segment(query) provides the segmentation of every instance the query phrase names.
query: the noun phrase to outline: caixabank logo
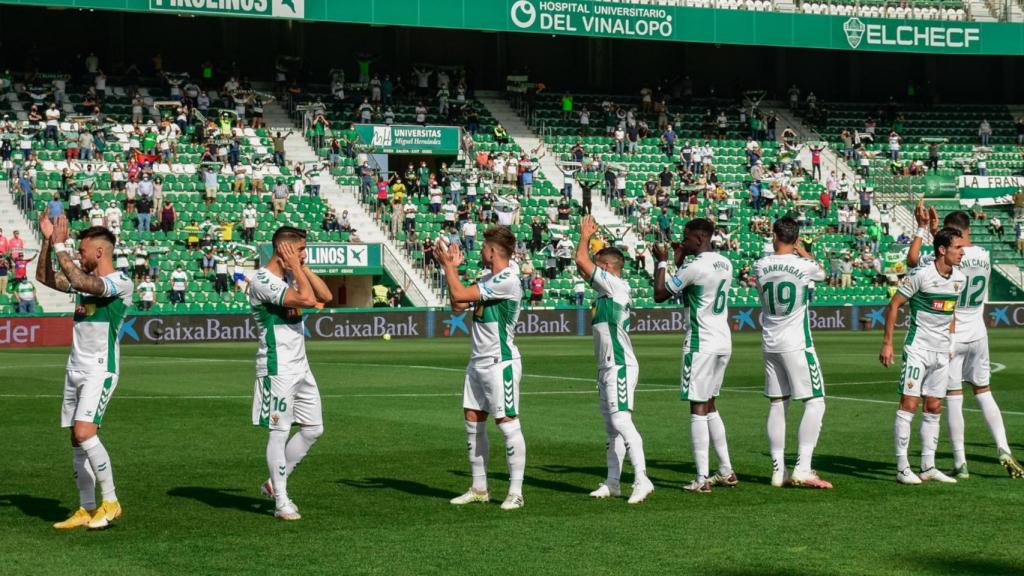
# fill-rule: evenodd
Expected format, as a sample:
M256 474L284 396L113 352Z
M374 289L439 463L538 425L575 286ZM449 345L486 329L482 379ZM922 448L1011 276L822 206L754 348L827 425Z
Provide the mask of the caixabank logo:
M897 21L864 21L857 17L851 17L842 23L842 30L850 49L857 49L861 47L891 50L905 49L915 51L933 48L947 48L961 49L965 52L977 51L981 43L981 30L979 26L959 23L941 24L908 23Z

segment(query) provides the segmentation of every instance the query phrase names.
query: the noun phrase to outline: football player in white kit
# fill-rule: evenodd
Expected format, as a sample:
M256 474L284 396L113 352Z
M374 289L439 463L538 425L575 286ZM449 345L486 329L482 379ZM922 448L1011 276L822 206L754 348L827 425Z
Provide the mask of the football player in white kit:
M963 405L963 386L969 384L996 445L999 461L1012 478L1024 478L1024 469L1012 454L1008 442L1001 412L991 392L990 383L991 374L987 332L984 319L984 307L987 299L991 267L990 255L986 249L971 243L969 215L962 211L953 211L943 219L943 225L960 230L964 240L964 254L959 268L967 280L956 307L956 329L954 355L950 362L948 391L946 398L947 420L954 457L954 475L959 479L969 478L965 452ZM921 202L914 212L919 228L908 252L907 263L910 268L934 262L934 255L920 253L924 238L929 232L934 233L938 227L938 215L933 209L927 211Z
M482 264L489 272L476 283L466 286L461 283L458 269L465 259L458 246L440 242L435 243L434 255L444 270L453 312L463 312L474 306L472 334L472 351L464 383L463 403L467 444L473 484L466 493L451 500L451 504L460 505L490 501L486 471L489 452L489 444L486 426L488 415L492 415L505 440L505 449L510 479L509 492L501 507L502 511L523 508L524 502L522 491L526 461L526 447L519 418L519 385L522 371L520 355L514 342L515 328L519 317L522 295L519 268L511 258L517 241L508 227L494 226L485 231L481 254Z
M303 309L332 301L331 290L305 265L306 251L306 231L283 225L272 236L273 253L269 262L255 272L249 291L249 304L258 329L258 346L252 416L253 425L269 429L266 457L270 478L263 483L261 490L264 495L275 500L275 517L284 520L297 520L301 518L297 507L288 496L287 482L291 474L323 432L322 409L318 386L309 366L305 350ZM292 424L299 426L299 431L288 440Z
M644 501L655 488L647 476L642 439L632 420L632 413L639 369L629 335L630 316L632 307L631 286L621 276L625 261L622 251L613 247L604 248L591 258L588 250L590 241L598 228L593 216L583 216L575 258L578 274L589 282L598 295L594 303L592 325L596 357L598 365L598 389L601 413L604 418L607 435L606 456L608 470L606 481L589 495L595 498L619 497L620 493L620 478L624 457L628 452L635 474L633 490L627 503L636 504Z
M729 260L711 248L710 240L715 230L714 224L707 219L693 219L687 223L682 244L673 244L676 273L667 279L668 254L665 246L657 245L651 251L657 263L653 300L660 303L681 294L689 321L685 332L681 369L681 400L690 402L691 424L691 437L697 474L695 480L684 488L688 491L708 494L714 485L735 486L738 480L731 466L724 423L719 415L716 404L732 349L727 304L733 276L733 267ZM714 446L720 466L714 475L710 475L709 444ZM687 256L695 257L688 264L682 265Z
M773 240L774 254L763 257L754 264L753 272L756 277L762 306L762 336L765 361L765 394L770 400L767 428L773 469L771 484L778 487L785 484L787 475L785 461L786 415L791 398L803 402L804 410L798 433L798 459L789 480L793 485L827 489L832 488L831 483L821 479L811 467L811 459L819 437L825 408L825 393L822 373L811 335L808 306L808 284L825 281L825 271L804 248L799 237L800 226L793 218L778 219L773 225Z
M44 210L38 224L44 239L36 277L42 284L59 291L76 293L76 299L71 353L67 365L61 421L62 427L71 429L74 473L80 494L80 506L67 520L53 524L56 529L71 529L83 526L93 529L104 529L123 514L116 494L110 458L98 435L104 415L118 382L120 363L118 333L131 303L133 284L129 278L115 269L112 259L116 239L111 231L101 226L87 228L78 233L77 265L70 247L65 244L69 239L68 221L62 216L50 221ZM102 499L98 507L95 501L95 489L98 482ZM55 271L52 266L51 249L55 252L59 270Z
M897 482L905 484L919 484L923 481L933 480L945 483L957 483L935 467L935 454L938 443L942 401L947 391L949 362L953 354L954 334L956 330L955 309L966 280L958 268L963 254L963 240L958 229L944 228L935 234L933 245L935 258L932 264L915 268L904 277L886 310L885 332L879 358L884 367L889 367L893 362L892 339L899 309L906 303L910 304L909 325L904 345L899 391L901 396L894 426L894 436L897 465ZM908 452L911 425L922 396L924 403L921 427L921 475L914 474L909 465Z

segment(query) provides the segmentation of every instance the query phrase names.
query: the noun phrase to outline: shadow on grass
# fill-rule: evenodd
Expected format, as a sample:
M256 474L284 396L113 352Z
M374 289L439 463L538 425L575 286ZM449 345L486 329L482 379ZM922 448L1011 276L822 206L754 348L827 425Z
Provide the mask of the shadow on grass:
M594 476L603 479L607 476L607 467L597 467L593 466L587 467L581 467L561 465L543 465L535 468L548 473L557 474L577 474Z
M54 522L66 519L73 512L62 505L60 501L52 498L40 498L34 496L19 494L0 495L0 506L9 506L17 508L22 514L50 522Z
M968 558L933 555L918 557L912 566L916 570L928 567L937 573L983 575L1002 575L1021 574L1024 569L1019 562L994 558Z
M225 508L261 514L272 513L274 506L272 501L268 499L245 496L237 494L243 490L235 488L217 488L190 486L188 487L179 487L168 490L167 495L182 498L195 500L214 508Z
M684 481L687 484L695 474L695 468L693 464L689 462L659 460L653 459L648 459L647 464L649 476L656 484L666 484L670 485L674 482ZM737 477L741 483L762 484L770 484L770 477L747 473L742 470L736 470ZM680 474L684 478L668 480L649 473L653 469L661 470ZM714 466L711 471L712 473L716 472Z
M461 494L434 487L415 481L392 478L366 478L360 480L340 479L336 483L362 489L389 489L417 496L424 496L446 499L450 499Z
M594 487L584 487L545 478L541 478L532 473L528 466L524 480L524 485L532 487L573 494L589 493ZM492 473L488 472L488 479L508 483L509 477L507 473ZM466 478L470 478L470 473L466 471L449 470L451 474Z
M881 479L894 479L896 472L895 461L880 462L845 456L826 454L814 454L813 465L817 471L829 474L876 480Z

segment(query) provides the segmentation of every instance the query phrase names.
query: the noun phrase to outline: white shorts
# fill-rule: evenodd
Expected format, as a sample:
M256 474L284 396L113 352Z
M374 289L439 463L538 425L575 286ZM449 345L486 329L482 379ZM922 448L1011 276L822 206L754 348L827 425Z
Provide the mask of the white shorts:
M467 409L486 412L495 416L495 418L514 417L519 416L519 404L521 369L521 359L515 359L507 361L487 358L469 361L465 378L463 407Z
M899 389L900 394L909 396L920 397L924 396L939 398L945 398L949 381L949 366L950 362L949 353L915 349L911 347L906 347L903 353L903 366L901 371Z
M322 405L318 387L311 370L304 373L260 377L256 378L252 410L252 421L254 425L276 430L289 430L293 424L308 425L322 425Z
M609 415L621 411L633 411L635 390L637 385L639 370L638 366L613 366L599 369L597 385L600 402L600 410L603 415Z
M765 396L772 399L789 397L796 400L804 400L815 397L825 397L823 378L818 359L814 348L809 348L787 352L765 352Z
M731 354L715 354L700 352L685 352L682 359L680 399L684 401L700 403L707 402L719 395L726 370Z
M118 382L118 374L105 372L94 372L68 371L66 374L61 417L61 426L65 428L71 428L77 420L100 425L104 414Z
M953 357L950 361L948 373L949 375L948 390L962 390L964 382L979 387L989 386L991 372L989 354L988 338L986 336L978 340L964 343L956 343Z

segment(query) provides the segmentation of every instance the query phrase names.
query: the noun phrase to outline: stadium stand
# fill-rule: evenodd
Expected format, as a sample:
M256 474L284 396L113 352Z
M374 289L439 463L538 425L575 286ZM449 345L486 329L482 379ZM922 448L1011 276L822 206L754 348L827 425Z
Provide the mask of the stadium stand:
M884 0L859 2L847 2L813 1L799 2L799 11L804 14L822 15L855 16L871 18L885 18L927 20L960 21L972 19L967 5L961 1L925 0L915 0L900 2L888 2Z

